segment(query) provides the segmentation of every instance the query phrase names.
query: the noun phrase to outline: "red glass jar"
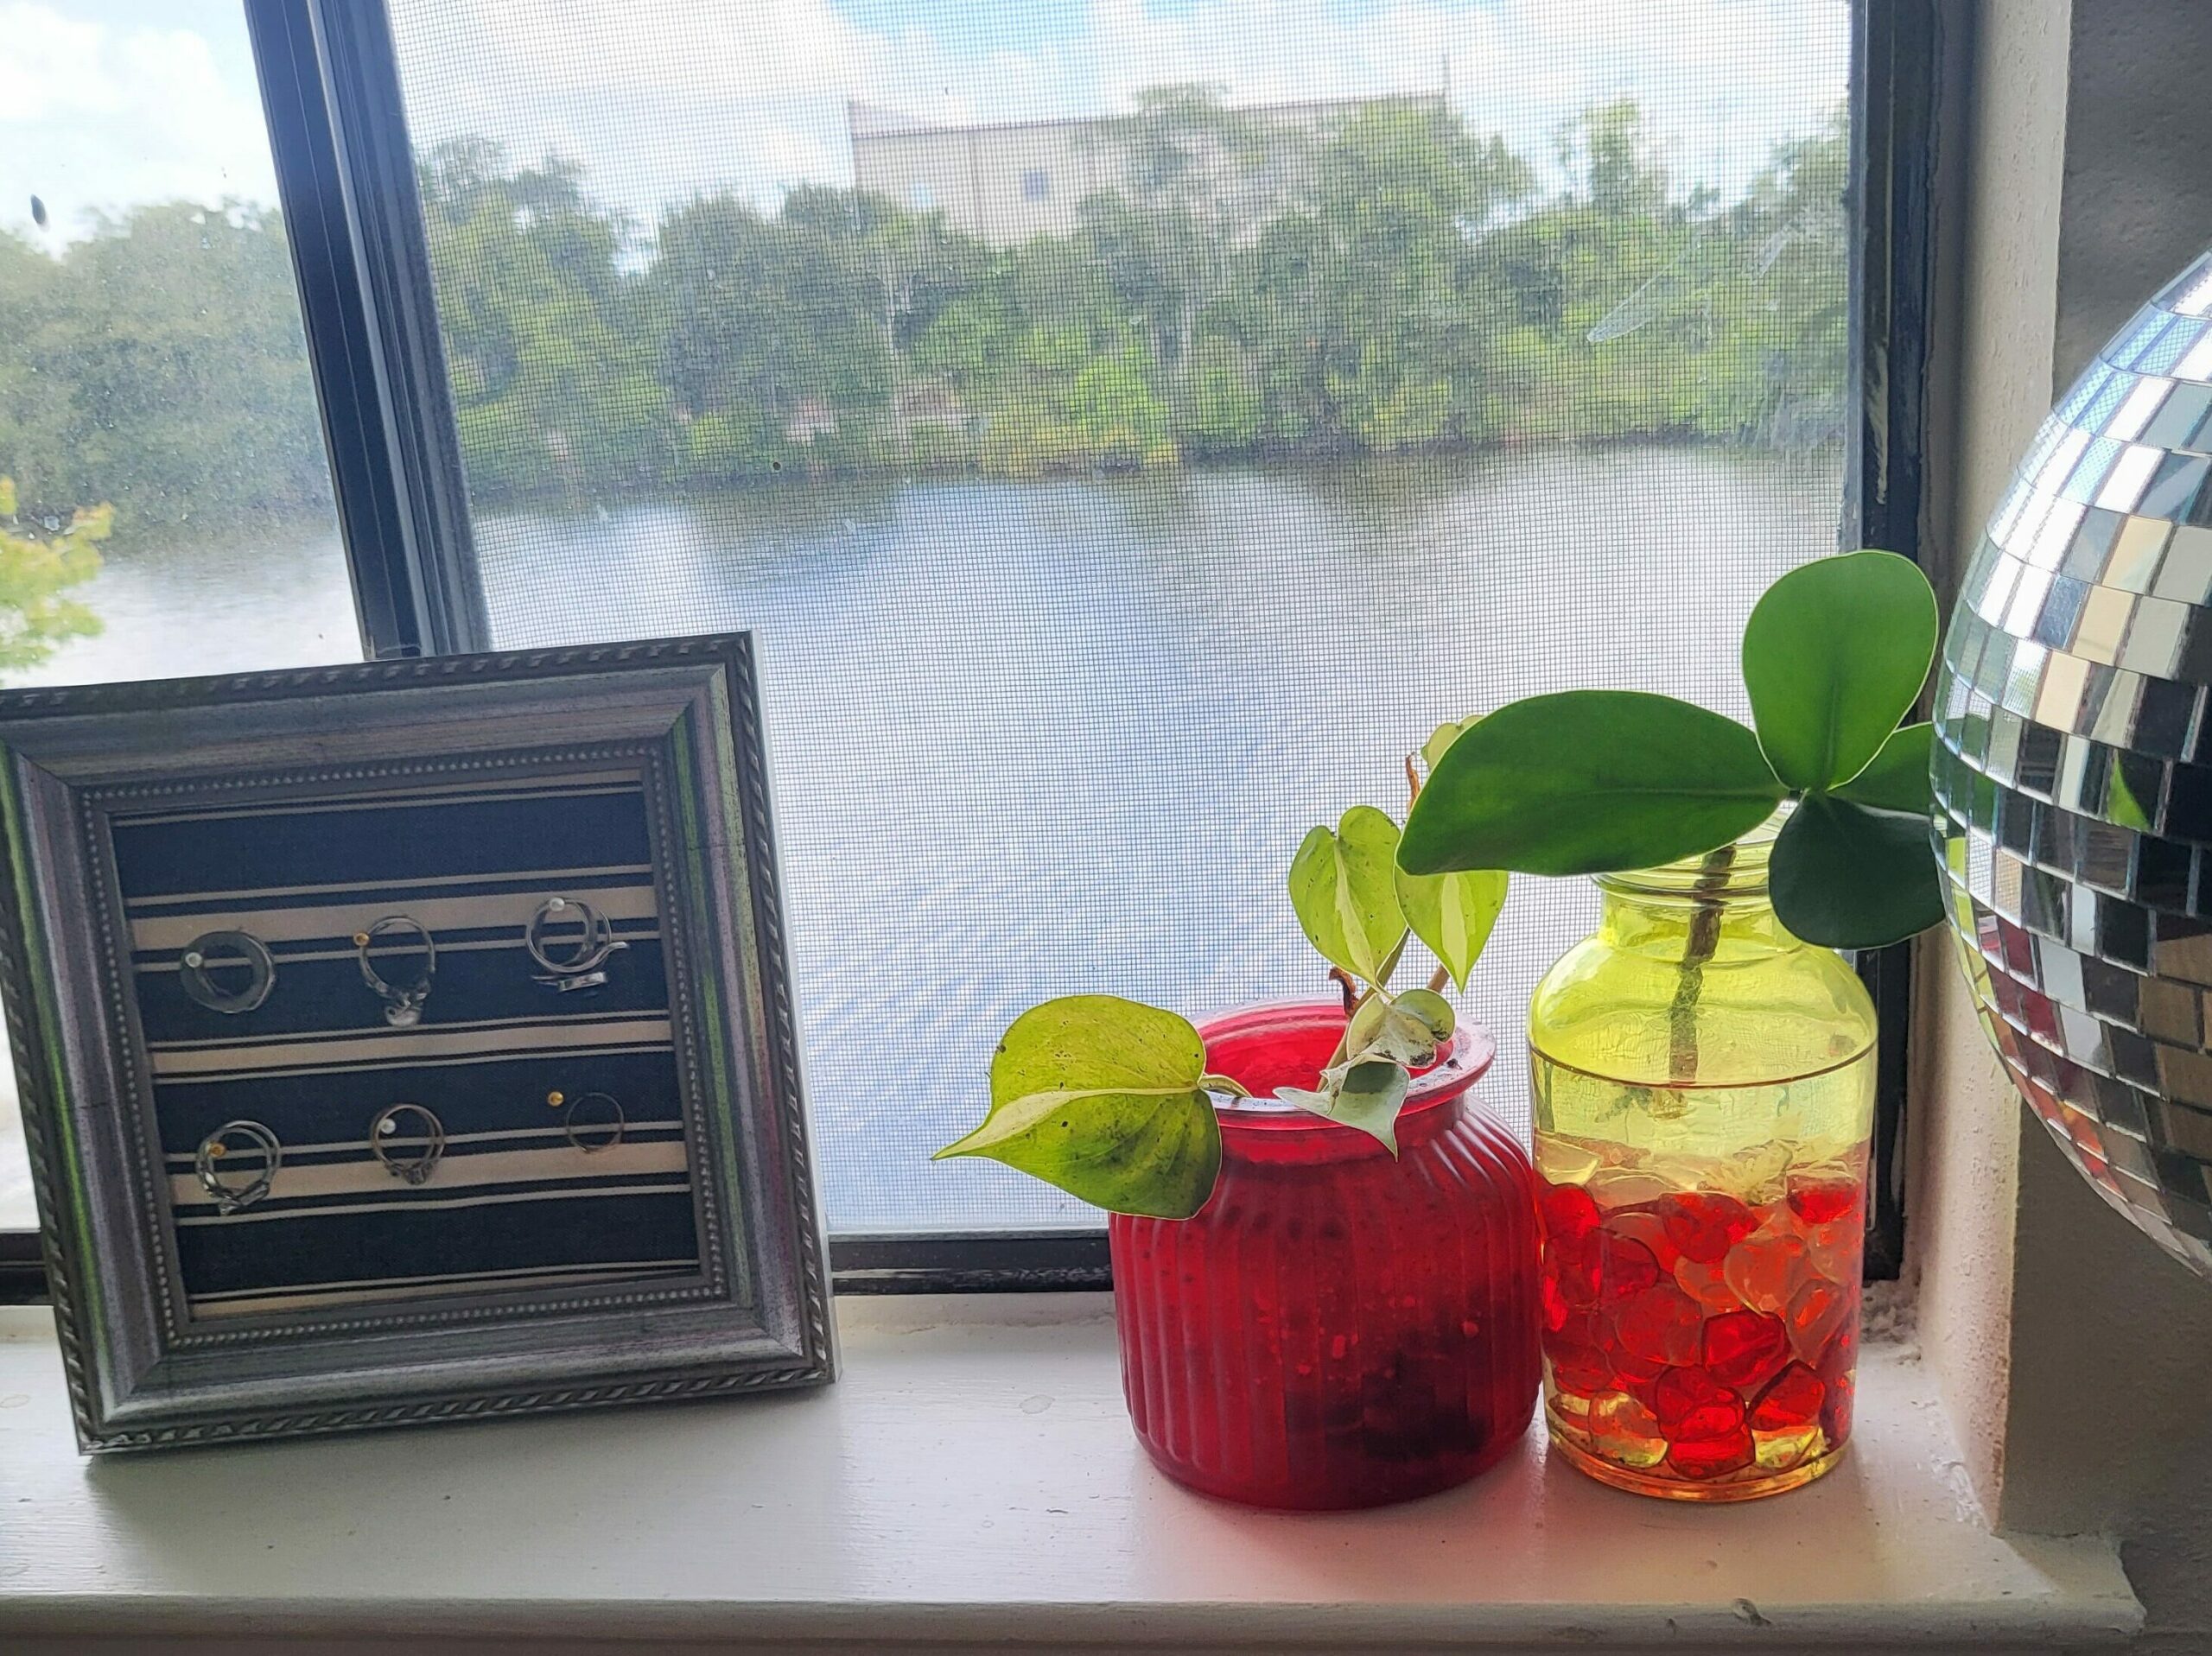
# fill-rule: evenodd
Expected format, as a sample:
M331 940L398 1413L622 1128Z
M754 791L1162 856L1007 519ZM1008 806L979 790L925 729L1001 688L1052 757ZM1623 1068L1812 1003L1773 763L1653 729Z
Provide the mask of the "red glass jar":
M1495 1054L1486 1033L1463 1026L1432 1068L1416 1076L1397 1125L1397 1160L1369 1136L1274 1101L1277 1087L1314 1088L1344 1027L1340 1007L1294 1005L1244 1011L1201 1025L1211 1070L1233 1077L1260 1097L1221 1105L1224 1165L1210 1203L1187 1221L1113 1216L1109 1231L1125 1392L1139 1440L1166 1473L1198 1490L1252 1505L1301 1509L1363 1507L1430 1494L1471 1478L1521 1437L1531 1418L1540 1377L1535 1267L1539 1249L1530 1162L1515 1137L1467 1095Z

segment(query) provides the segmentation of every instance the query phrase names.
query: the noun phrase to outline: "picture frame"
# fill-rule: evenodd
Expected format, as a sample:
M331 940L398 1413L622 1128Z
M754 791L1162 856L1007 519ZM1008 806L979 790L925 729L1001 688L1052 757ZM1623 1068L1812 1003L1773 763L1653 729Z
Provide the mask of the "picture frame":
M117 1451L821 1385L836 1367L825 1242L810 1165L751 639L743 633L165 682L0 692L0 800L10 877L0 898L0 976L60 1341L82 1448Z

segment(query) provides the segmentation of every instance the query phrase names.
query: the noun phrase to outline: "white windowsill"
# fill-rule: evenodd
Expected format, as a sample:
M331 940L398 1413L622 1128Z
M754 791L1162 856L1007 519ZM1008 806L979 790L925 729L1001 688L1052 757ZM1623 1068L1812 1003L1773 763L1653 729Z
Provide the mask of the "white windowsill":
M1319 1649L1770 1648L2052 1650L2117 1641L2140 1624L2140 1610L2106 1541L1993 1537L1971 1497L1931 1385L1907 1348L1868 1347L1854 1451L1826 1481L1793 1495L1732 1508L1677 1507L1611 1492L1544 1458L1541 1441L1463 1490L1365 1514L1306 1516L1250 1513L1184 1493L1146 1462L1124 1417L1106 1297L1067 1295L844 1300L845 1378L827 1392L86 1462L75 1454L49 1320L42 1310L0 1311L0 1646L17 1656L198 1635L241 1653L387 1639L410 1651L586 1649Z

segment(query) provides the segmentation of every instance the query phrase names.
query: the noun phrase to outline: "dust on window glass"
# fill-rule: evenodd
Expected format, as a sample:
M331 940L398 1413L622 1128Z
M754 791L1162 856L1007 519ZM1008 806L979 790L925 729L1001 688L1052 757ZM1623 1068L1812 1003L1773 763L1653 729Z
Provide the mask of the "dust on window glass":
M1439 722L1569 683L1658 687L1740 711L1732 642L1753 598L1783 568L1834 549L1846 420L1848 8L1844 0L1142 0L1045 7L1008 0L394 1L393 20L480 550L498 642L512 645L749 626L759 632L810 1094L833 1224L848 1232L1088 1224L1096 1215L1003 1169L924 1161L980 1114L995 1037L1028 1004L1062 992L1112 991L1192 1013L1325 993L1281 889L1300 836L1358 800L1403 808L1401 756ZM1576 885L1519 888L1467 1004L1502 1041L1489 1101L1526 1126L1521 1022L1530 984L1594 912Z
M243 8L234 0L29 0L0 13L0 683L9 687L170 676L359 659L359 641ZM33 1218L11 1076L0 1075L0 1229L29 1225Z

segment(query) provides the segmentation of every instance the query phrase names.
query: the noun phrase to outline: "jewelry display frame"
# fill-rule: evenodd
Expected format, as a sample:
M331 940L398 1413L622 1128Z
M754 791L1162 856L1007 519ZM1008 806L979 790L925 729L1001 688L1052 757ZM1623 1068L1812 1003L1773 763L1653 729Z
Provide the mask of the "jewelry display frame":
M0 803L11 877L0 894L0 987L19 1084L43 1252L79 1444L90 1452L124 1451L823 1385L837 1367L823 1219L812 1176L752 640L736 633L640 643L404 660L283 673L0 693ZM338 799L376 779L585 773L616 759L639 766L652 832L654 895L669 964L669 1011L699 1247L697 1280L632 1291L618 1284L431 1296L377 1305L254 1314L208 1328L185 1310L147 1061L110 825L117 814L235 790L247 799Z

